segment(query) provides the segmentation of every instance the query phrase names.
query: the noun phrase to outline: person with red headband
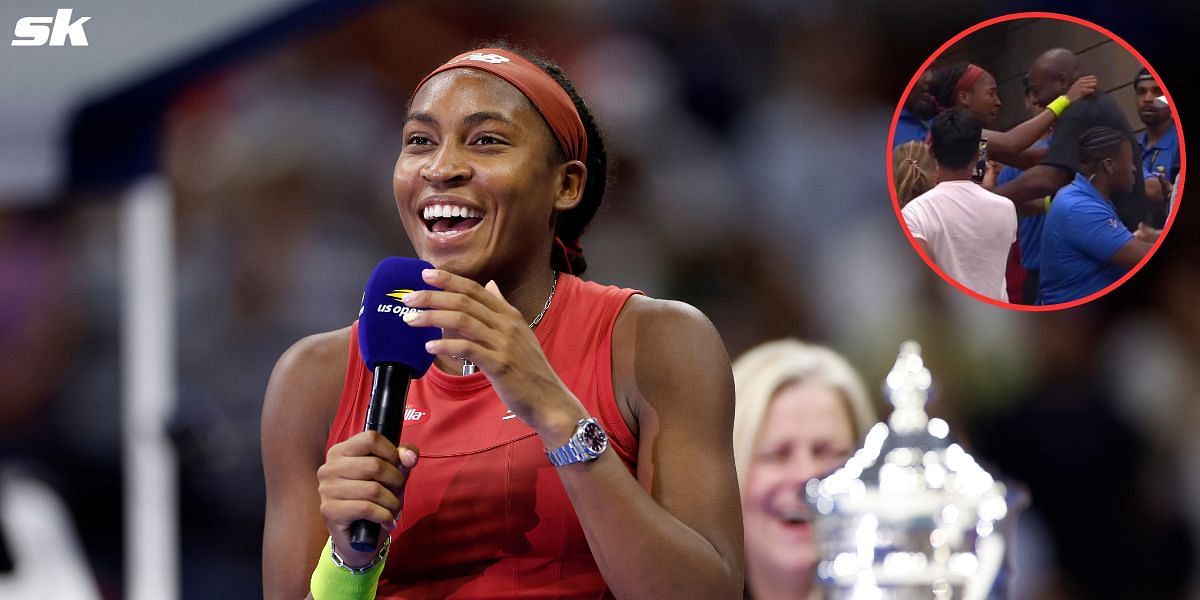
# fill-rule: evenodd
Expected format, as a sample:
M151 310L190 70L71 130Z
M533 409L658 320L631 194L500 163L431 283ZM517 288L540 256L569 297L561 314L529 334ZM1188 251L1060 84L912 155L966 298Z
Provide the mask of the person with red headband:
M952 108L964 108L984 127L983 136L987 141L988 156L1002 163L1023 169L1035 165L1045 155L1045 148L1032 148L1047 132L1067 107L1096 92L1097 81L1094 76L1081 77L1060 95L1047 104L1041 112L1007 131L995 130L1001 104L997 91L997 81L988 71L974 64L959 63L935 68L929 79L927 91L928 99L934 106L937 114Z
M499 45L465 52L433 71L415 87L392 180L401 222L418 255L436 266L423 276L439 290L406 294L411 325L442 328L444 337L426 346L437 360L425 376L410 383L405 427L399 448L373 432L360 432L372 381L357 351L355 326L302 339L282 356L270 378L264 408L263 451L267 504L263 557L264 597L271 598L551 598L736 598L742 595L744 572L740 503L732 447L733 384L729 358L714 327L698 310L681 303L649 298L636 291L581 280L587 265L578 240L600 204L607 178L605 146L591 114L559 67L525 51ZM372 520L391 533L371 552L354 551L347 540L351 522ZM584 444L590 452L565 452Z

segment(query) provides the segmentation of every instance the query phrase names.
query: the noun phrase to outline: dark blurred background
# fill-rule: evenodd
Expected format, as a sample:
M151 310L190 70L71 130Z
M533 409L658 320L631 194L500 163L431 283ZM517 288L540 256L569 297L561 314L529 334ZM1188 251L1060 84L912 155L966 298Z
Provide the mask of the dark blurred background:
M120 171L156 164L174 197L177 401L169 420L179 468L182 597L258 598L263 500L258 421L267 378L278 355L301 336L344 326L355 317L364 280L382 256L411 254L391 198L390 178L408 95L421 75L476 41L500 36L540 48L562 64L603 125L616 166L605 206L582 241L592 279L696 304L717 324L732 357L769 338L795 336L828 345L847 355L870 383L881 381L904 338L919 339L940 387L935 408L981 459L1031 493L1016 546L1017 598L1200 598L1200 372L1200 271L1197 228L1184 200L1160 250L1142 271L1109 296L1069 311L1036 315L1000 309L967 298L936 277L907 245L887 195L885 155L890 119L909 78L931 53L958 32L990 16L1025 10L1061 11L1092 20L1119 34L1150 60L1174 98L1186 128L1194 96L1186 81L1197 10L1191 2L977 2L785 0L550 2L444 0L334 3L264 2L264 12L227 22L196 48L216 47L296 9L311 10L296 35L263 29L262 43L243 43L231 59L200 63L181 77L157 77L188 56L160 56L162 68L96 85L81 106L90 126L45 143L72 146L47 191L0 190L0 471L40 482L63 503L83 549L81 560L103 598L123 598L129 587L123 550L119 223ZM156 110L104 119L105 101L153 96ZM129 32L142 28L136 1L107 7ZM0 535L0 597L21 592L4 584L15 542ZM153 152L126 159L120 151L148 134ZM33 55L5 47L0 64L13 69ZM20 118L0 119L0 139L18 137ZM9 170L23 158L9 149L0 154ZM58 59L86 61L87 48L75 53ZM34 15L52 4L26 2ZM87 34L101 44L99 21ZM153 127L125 127L131 117Z

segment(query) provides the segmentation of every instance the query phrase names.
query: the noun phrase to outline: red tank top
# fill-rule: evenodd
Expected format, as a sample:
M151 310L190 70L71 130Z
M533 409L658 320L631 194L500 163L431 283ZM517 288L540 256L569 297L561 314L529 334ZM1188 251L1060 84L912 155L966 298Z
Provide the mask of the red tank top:
M392 549L378 588L377 598L611 598L569 499L535 432L508 412L483 373L454 377L432 367L425 376L410 383L401 441L419 447L421 457L407 485L402 514L393 536ZM535 333L551 366L589 412L603 423L613 449L632 472L636 469L637 445L617 407L612 385L611 342L616 317L630 296L641 292L587 282L561 273L554 300ZM359 353L356 322L352 331L347 373L339 406L329 434L327 448L362 431L373 379Z

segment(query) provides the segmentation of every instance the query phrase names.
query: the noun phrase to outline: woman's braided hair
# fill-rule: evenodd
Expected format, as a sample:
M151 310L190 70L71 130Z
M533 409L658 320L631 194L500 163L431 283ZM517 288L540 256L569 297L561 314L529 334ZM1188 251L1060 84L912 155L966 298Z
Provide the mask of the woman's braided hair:
M930 77L928 88L928 93L935 103L936 113L940 114L942 112L956 107L957 101L954 90L968 67L966 62L936 67Z

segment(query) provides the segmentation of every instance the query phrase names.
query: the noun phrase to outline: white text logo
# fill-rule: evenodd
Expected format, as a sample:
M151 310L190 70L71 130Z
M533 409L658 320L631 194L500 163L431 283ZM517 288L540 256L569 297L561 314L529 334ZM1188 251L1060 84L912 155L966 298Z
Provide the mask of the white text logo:
M424 411L409 407L405 409L403 420L409 422L419 423L425 420L429 413L428 411Z
M469 61L473 61L484 62L492 64L498 64L510 62L510 59L498 54L491 53L487 54L479 53L473 53L452 62Z
M70 46L89 46L83 26L92 17L82 17L72 22L71 18L73 9L58 9L54 17L23 17L17 21L14 31L14 38L11 42L12 46L62 46L69 40Z

